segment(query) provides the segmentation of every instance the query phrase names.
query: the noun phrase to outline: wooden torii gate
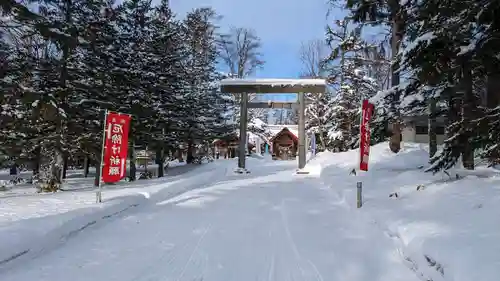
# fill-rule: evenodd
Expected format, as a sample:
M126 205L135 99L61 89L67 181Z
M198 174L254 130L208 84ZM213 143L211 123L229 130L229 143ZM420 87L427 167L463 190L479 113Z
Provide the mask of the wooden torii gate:
M306 161L306 152L305 113L306 104L305 97L305 93L326 93L326 81L323 79L224 79L220 81L221 92L226 93L241 94L241 100L240 104L241 110L240 134L239 143L238 164L239 172L248 172L245 167L245 159L247 127L248 108L292 108L295 103L285 103L281 102L277 103L248 103L248 93L264 94L269 93L283 94L296 93L298 94L299 134L299 159L298 168L301 169L305 167Z

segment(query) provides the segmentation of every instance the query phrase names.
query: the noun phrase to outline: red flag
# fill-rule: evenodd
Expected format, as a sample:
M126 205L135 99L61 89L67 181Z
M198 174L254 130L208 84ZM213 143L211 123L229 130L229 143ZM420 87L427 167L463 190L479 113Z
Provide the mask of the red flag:
M363 100L362 107L362 114L360 128L360 162L359 169L363 171L368 171L369 154L370 146L370 128L369 123L373 113L374 105L367 100Z
M103 164L102 171L102 181L108 183L117 182L124 178L126 174L126 165L128 145L128 138L130 122L131 118L130 115L111 112L107 112L106 119L106 123L104 137L105 135Z

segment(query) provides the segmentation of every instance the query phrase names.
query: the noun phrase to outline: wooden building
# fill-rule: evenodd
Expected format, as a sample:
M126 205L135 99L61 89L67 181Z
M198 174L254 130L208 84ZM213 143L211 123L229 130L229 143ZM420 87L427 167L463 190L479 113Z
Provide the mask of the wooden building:
M414 116L403 116L404 126L402 132L402 142L408 142L429 144L428 125L429 121L428 116L422 115L416 115ZM438 117L436 120L436 139L438 145L442 145L446 139L445 132L445 119L442 117Z
M239 138L237 137L229 137L231 138L222 139L218 139L213 142L214 147L215 149L215 153L219 155L219 158L233 158L237 156L237 151L239 143Z
M272 153L273 159L278 160L276 159L282 160L295 159L297 154L298 146L298 137L287 128L285 127L270 139L270 141L272 144Z
M212 145L213 143L215 149L215 153L219 152L219 158L234 158L238 156L239 141L239 137L237 136L230 136L232 137L227 137L222 139L218 139L214 141L213 141ZM249 143L248 146L248 151L250 151L254 148L253 144Z

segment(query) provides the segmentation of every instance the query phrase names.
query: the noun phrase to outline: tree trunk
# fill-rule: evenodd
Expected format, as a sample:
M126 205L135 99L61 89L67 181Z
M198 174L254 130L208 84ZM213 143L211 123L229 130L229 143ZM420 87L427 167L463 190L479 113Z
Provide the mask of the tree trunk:
M391 1L392 23L392 30L391 49L392 55L391 78L391 86L396 86L400 84L399 65L396 61L396 58L399 51L400 45L402 41L404 29L404 19L402 18L400 5L398 1ZM391 104L392 110L395 115L392 124L391 136L390 139L389 146L392 152L397 153L401 150L401 125L400 121L399 110L395 108L395 104L399 102L400 98L399 93L394 95L394 99Z
M428 126L429 148L429 159L430 159L436 154L437 150L437 138L436 129L437 125L436 116L436 102L437 102L435 98L431 98L429 102L429 122Z
M131 140L130 142L129 157L130 161L129 162L129 167L130 173L129 177L130 181L135 181L136 179L136 165L135 160L136 162L135 144L134 140Z
M38 175L40 170L41 154L41 146L39 145L35 148L34 152L33 167L32 166L33 174L34 175Z
M487 92L486 103L487 107L491 109L495 108L500 105L500 75L496 74L498 75L492 75L488 76L487 81Z
M159 146L156 150L156 163L158 166L158 178L163 177L164 175L164 158L165 160L164 154L164 150Z
M94 186L97 187L99 186L99 183L101 171L101 158L99 155L99 159L96 164L96 172L94 180Z
M500 75L496 74L494 75L492 74L487 77L486 92L486 105L489 110L493 109L500 105ZM490 164L495 165L500 162L500 149L495 149L497 150L491 152L488 159ZM484 122L481 130L484 134L488 134L489 128L489 124L486 122Z
M147 173L148 171L148 160L149 162L148 156L148 152L149 150L147 145L146 144L145 153L145 158L144 165L145 171L143 172Z
M54 192L60 189L62 172L63 163L64 161L62 156L63 152L57 147L61 146L44 145L41 150L42 158L40 169L38 184L38 189L42 192Z
M66 179L67 175L68 161L68 159L69 157L67 153L64 153L63 164L62 175L62 179Z
M465 137L463 142L462 161L464 168L470 170L474 170L474 149L470 142L471 137L470 132L474 129L471 126L471 122L474 118L474 109L476 102L473 89L472 73L467 61L465 62L462 69L463 73L462 74L462 88L464 92L464 97L462 105L462 119L463 125L466 130Z
M90 156L86 155L84 157L83 170L84 168L84 177L87 178L89 173L89 168L90 164L89 161L89 157Z
M318 130L319 132L319 138L321 145L321 147L324 149L322 150L326 150L326 144L324 139L322 126L319 126Z
M188 146L186 159L186 163L188 164L192 163L194 158L193 153L193 145L192 140L189 140L188 142Z
M182 154L182 150L179 148L178 147L176 154L177 152L177 158L179 162L180 163L184 162L183 156Z

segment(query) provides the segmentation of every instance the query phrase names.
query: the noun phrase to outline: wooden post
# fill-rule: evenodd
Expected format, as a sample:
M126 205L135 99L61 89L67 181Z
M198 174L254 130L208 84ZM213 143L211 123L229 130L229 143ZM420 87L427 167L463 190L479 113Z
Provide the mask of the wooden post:
M298 93L299 103L299 122L298 126L299 148L299 163L298 167L299 169L303 169L305 167L306 163L306 146L305 125L305 95L302 91L301 93Z
M362 182L357 182L357 208L361 208L363 203L362 200Z
M243 169L245 169L245 161L247 146L246 148L247 140L247 117L248 93L242 93L241 95L240 124L239 146L238 161L238 168Z

